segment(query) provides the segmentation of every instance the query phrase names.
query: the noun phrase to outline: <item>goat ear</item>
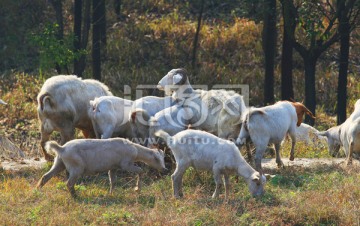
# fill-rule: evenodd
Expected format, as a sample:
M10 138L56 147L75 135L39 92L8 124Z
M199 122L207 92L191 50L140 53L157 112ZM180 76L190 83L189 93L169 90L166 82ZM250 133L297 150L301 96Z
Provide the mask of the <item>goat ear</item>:
M265 174L264 174L266 178L266 180L270 180L270 179L275 177L277 175Z
M258 185L262 184L261 183L259 175L256 175L255 173L251 176L251 180L257 184Z
M187 78L187 71L185 69L181 68L177 70L176 74L174 74L173 79L174 86L175 85L182 85L186 82Z

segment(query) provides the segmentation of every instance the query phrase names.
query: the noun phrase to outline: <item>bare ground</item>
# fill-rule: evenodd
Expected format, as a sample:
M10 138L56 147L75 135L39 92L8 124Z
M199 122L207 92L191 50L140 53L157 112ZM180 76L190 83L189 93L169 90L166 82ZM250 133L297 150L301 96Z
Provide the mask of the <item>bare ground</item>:
M0 135L0 167L4 170L20 170L26 168L43 168L46 164L46 160L38 154L35 156L28 156L17 146L5 137ZM317 167L323 165L337 165L342 164L343 166L346 158L297 158L293 161L291 161L287 158L282 158L285 167L297 166L306 168L313 167ZM268 158L262 160L262 165L264 169L277 169L277 165L274 158ZM360 161L353 159L353 165L360 166Z

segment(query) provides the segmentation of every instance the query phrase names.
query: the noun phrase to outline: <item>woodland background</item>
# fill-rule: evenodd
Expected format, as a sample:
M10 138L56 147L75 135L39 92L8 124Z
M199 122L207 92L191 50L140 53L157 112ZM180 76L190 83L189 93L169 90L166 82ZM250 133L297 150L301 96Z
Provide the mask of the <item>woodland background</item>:
M359 16L360 0L314 1L265 0L247 1L221 1L217 0L175 1L147 0L143 1L105 0L81 0L65 1L57 0L11 1L5 0L0 3L1 8L0 33L0 68L3 79L14 77L14 73L26 73L42 80L56 74L74 74L87 78L91 77L100 80L109 85L115 94L121 96L125 85L129 85L133 88L140 84L156 84L161 77L173 68L184 67L191 71L191 84L221 84L250 84L250 105L265 105L281 99L292 99L305 102L309 109L316 113L316 108L324 108L327 114L333 115L337 114L337 124L346 120L346 110L356 99L359 86L355 81L359 73ZM1 86L3 94L7 89L4 82ZM307 118L307 123L314 124L313 120Z

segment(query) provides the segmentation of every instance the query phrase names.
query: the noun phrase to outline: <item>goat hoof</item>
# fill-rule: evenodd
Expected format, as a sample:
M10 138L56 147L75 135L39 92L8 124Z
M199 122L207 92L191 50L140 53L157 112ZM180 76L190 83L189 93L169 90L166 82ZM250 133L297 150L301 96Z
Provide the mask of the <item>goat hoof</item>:
M290 156L289 160L292 161L294 161L294 156Z
M140 192L140 188L139 187L135 187L134 190L136 192Z

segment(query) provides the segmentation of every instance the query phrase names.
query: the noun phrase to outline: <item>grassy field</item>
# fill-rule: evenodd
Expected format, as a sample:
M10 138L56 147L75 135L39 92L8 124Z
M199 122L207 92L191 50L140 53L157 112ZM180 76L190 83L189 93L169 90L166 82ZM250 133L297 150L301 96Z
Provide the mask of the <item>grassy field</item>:
M358 225L360 219L358 214L360 210L359 167L344 168L333 165L306 169L299 167L288 167L282 170L276 170L268 172L277 175L267 183L265 195L259 198L252 198L243 179L236 183L234 178L231 178L231 193L228 203L223 200L223 193L217 201L210 198L215 186L211 174L207 173L201 173L199 178L194 176L193 171L189 170L184 177L184 198L177 200L172 197L171 181L169 175L156 178L153 173L148 172L145 177L142 191L137 194L133 189L135 182L134 176L124 173L119 173L115 191L111 196L108 192L109 187L107 176L103 175L83 178L76 187L79 196L75 199L71 198L63 180L65 175L54 178L40 190L35 189L36 182L48 168L40 170L8 171L1 171L0 192L0 225L117 225L121 224L142 225Z

